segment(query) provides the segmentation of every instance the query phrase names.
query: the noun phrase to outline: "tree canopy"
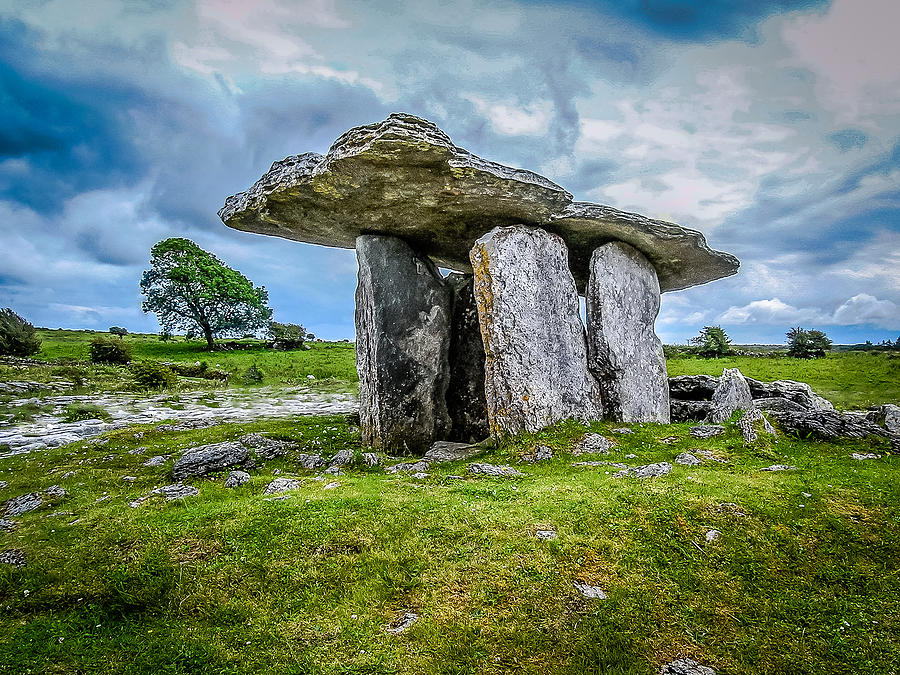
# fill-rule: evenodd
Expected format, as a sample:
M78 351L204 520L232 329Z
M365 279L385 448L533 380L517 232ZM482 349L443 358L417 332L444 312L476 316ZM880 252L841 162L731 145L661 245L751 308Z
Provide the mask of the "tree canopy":
M823 332L819 330L808 330L797 327L789 330L786 334L788 341L788 356L799 358L823 358L832 345L832 340Z
M163 331L184 330L203 334L211 351L214 347L214 337L254 331L267 325L272 315L272 309L268 307L268 294L264 286L255 287L249 279L191 241L183 238L169 238L154 245L151 250L150 269L143 273L140 285L142 292L146 297L142 305L143 312L155 312Z
M701 330L699 335L689 341L696 346L695 350L699 356L709 358L716 358L726 356L732 353L731 340L720 326L706 326Z

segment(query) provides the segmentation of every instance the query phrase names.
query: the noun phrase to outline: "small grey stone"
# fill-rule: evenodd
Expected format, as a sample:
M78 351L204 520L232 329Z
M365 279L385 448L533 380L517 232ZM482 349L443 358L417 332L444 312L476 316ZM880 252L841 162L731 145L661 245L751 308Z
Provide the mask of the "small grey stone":
M637 458L637 455L632 453L630 453L625 455L625 459L632 459Z
M772 472L783 471L795 470L798 468L795 466L783 464L775 464L770 466L766 467L760 469L760 471L768 471Z
M297 463L303 468L307 470L313 470L320 468L326 464L325 458L319 455L311 454L299 454L297 457Z
M58 485L54 485L45 489L44 493L52 498L58 498L60 499L66 497L67 493L65 489Z
M250 480L250 474L244 471L234 470L229 473L225 483L225 488L235 488L244 484Z
M689 466L694 466L702 464L702 460L692 454L688 452L681 452L675 459L675 463L677 464Z
M584 597L588 599L593 599L600 600L607 599L607 595L601 587L587 584L574 580L573 585L578 592Z
M199 491L196 487L190 486L179 482L174 484L161 487L151 491L150 495L161 495L165 497L166 501L170 501L198 495Z
M301 486L300 480L282 477L275 479L268 484L264 491L266 495L276 494L297 489Z
M165 464L168 460L170 456L168 454L163 456L154 456L150 458L143 463L143 466L150 467L160 466Z
M764 415L759 409L752 407L744 412L739 420L738 424L745 442L749 444L757 441L761 432L772 436L776 434L775 430Z
M29 493L7 500L4 504L4 513L8 516L18 516L36 509L43 505L43 499L39 493Z
M338 488L341 484L338 482L330 482L323 486L322 490L330 490Z
M429 477L430 474L426 472L418 472L411 474L410 478L413 478L417 480L422 480Z
M572 455L578 456L585 454L609 454L612 447L616 445L615 441L596 433L586 433L573 449Z
M466 466L468 474L483 475L493 477L520 477L526 475L507 465L502 466L485 463L473 463Z
M583 461L571 463L571 466L576 467L594 467L607 466L619 469L627 469L628 465L622 463L606 461Z
M479 446L467 443L459 443L447 441L436 441L425 454L422 459L427 462L439 463L464 460L469 458L482 451Z
M0 519L0 531L10 532L16 529L17 525L15 521L3 518L4 519Z
M128 475L122 477L122 480L126 482L133 482L137 480L137 477Z
M180 480L188 477L205 475L209 473L245 463L249 458L249 450L239 442L228 441L189 448L174 464L172 470L173 479Z
M611 429L611 433L622 434L633 434L634 430L630 428L624 427L619 428L615 428Z
M0 489L5 489L8 485L7 481L0 480Z
M394 635L400 634L412 626L418 619L418 615L410 612L404 612L399 618L392 623L389 627L385 629L387 633Z
M552 540L557 538L557 533L553 530L540 529L535 531L535 537L540 540L547 541Z
M870 453L853 453L849 456L855 460L862 460L879 459L881 455Z
M660 675L716 675L716 671L706 666L701 665L697 662L691 659L678 659L666 665L661 668Z
M553 458L553 453L551 449L544 445L540 445L535 448L533 452L527 454L522 457L523 461L530 463L549 460Z
M705 534L705 541L708 543L712 543L718 540L721 536L721 531L714 529L709 529Z
M372 467L381 465L381 460L380 456L376 453L366 452L368 453L362 453L362 457L364 464L368 467Z
M426 471L429 467L429 462L422 460L413 463L407 462L403 462L387 467L386 470L389 473L414 473Z
M274 475L277 476L281 474L282 473L280 469L276 468L272 471L273 476Z
M333 456L329 463L329 468L340 467L350 464L353 460L353 451L349 449L342 449Z
M690 435L695 438L704 439L721 435L725 433L725 427L720 425L697 425L690 428Z
M66 472L60 476L60 479L64 480L72 477L76 475L76 471L70 471Z
M26 557L24 551L17 549L8 549L10 550L0 551L0 564L9 565L18 568L23 568L26 564Z
M641 479L646 478L663 476L669 474L673 466L667 462L661 462L652 464L628 468L618 472L613 476L618 477L632 476Z

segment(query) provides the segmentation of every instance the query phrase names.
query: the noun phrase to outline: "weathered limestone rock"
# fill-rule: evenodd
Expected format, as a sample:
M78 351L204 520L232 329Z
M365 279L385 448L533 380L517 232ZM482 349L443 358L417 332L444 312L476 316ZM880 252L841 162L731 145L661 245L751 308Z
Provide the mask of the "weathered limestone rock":
M458 443L446 441L436 441L422 458L424 462L431 463L440 463L456 461L468 459L480 453L485 449L477 445L465 443Z
M660 477L669 474L673 468L671 464L667 462L660 462L651 464L633 467L629 467L620 471L613 475L613 477L623 477L632 476L641 479L645 478Z
M703 375L684 375L669 378L669 384L670 396L672 399L685 400L710 400L718 383L718 378L713 376Z
M450 320L450 293L433 263L413 251L407 243L394 237L363 235L356 240L359 273L356 300L357 366L359 377L360 422L363 439L367 444L391 451L422 453L436 440L445 437L450 425L445 399L449 376L448 351Z
M244 484L250 480L250 474L244 471L236 470L229 472L225 484L225 488L235 488Z
M486 463L473 463L466 466L467 473L474 475L483 475L493 477L505 478L522 477L526 475L508 465L497 465Z
M678 659L661 667L660 675L716 675L716 671L691 659Z
M712 397L713 408L708 420L712 422L722 422L728 419L738 410L750 410L753 406L753 401L747 381L738 368L725 368L719 380Z
M229 441L200 446L188 449L174 464L172 470L172 476L174 480L179 481L189 477L205 475L209 473L245 463L249 458L249 450L239 442Z
M302 485L299 480L283 477L279 478L276 478L269 483L266 487L263 494L268 495L277 494L297 489Z
M869 436L889 437L890 433L883 427L867 419L864 414L842 413L834 411L820 410L797 413L791 412L771 412L772 416L777 420L779 425L784 432L796 435L802 438L812 437L822 439L849 438L863 438Z
M430 121L398 112L381 122L351 129L335 141L326 155L307 153L280 160L248 190L228 198L218 214L227 226L237 229L330 246L353 247L356 237L365 233L401 237L441 266L463 272L472 272L468 254L473 242L495 226L538 225L563 237L572 253L572 267L579 290L585 287L590 254L599 246L613 240L625 241L644 253L657 270L661 290L678 290L736 273L739 263L733 256L710 249L701 233L597 204L574 203L571 193L538 174L490 162L454 145L450 138Z
M587 367L586 343L575 285L568 267L566 246L562 239L538 228L518 227L498 227L477 241L471 252L472 264L475 270L475 292L486 355L486 392L490 429L493 434L535 431L568 417L590 420L602 418L602 406L598 387Z
M684 400L671 399L670 404L671 422L698 421L702 421L707 420L712 411L712 401L706 401Z
M759 439L760 433L764 433L768 435L775 435L776 431L762 412L757 408L753 407L745 411L739 420L738 424L745 442L748 443L754 443Z
M598 381L607 415L624 422L653 422L670 423L669 391L663 345L654 332L654 323L658 314L660 289L655 269L640 252L624 242L612 242L594 250L590 263L590 275L585 296L586 306L589 368Z
M867 420L880 424L890 433L900 435L900 406L892 404L886 404L874 407L866 416Z
M449 383L446 395L447 410L451 421L450 438L471 443L481 440L489 435L487 416L487 402L485 396L485 352L479 324L478 311L474 293L474 276L468 274L452 273L445 280L452 292L452 312L449 349Z
M753 399L763 400L774 397L784 398L810 410L817 410L834 411L834 406L828 400L816 394L808 384L789 380L781 380L768 383L749 378L745 378L749 386Z

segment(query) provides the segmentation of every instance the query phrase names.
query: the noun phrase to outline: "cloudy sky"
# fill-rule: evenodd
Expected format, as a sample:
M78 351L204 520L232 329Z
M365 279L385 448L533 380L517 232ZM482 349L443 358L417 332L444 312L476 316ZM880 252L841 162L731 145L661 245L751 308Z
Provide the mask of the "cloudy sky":
M231 231L215 216L226 196L246 189L278 158L307 151L323 152L345 130L403 110L436 121L457 144L489 159L541 172L580 198L665 219L703 231L712 247L736 254L743 263L738 276L664 296L657 331L666 342L683 342L704 325L720 324L739 342L780 342L791 325L823 329L838 342L895 339L900 333L900 9L898 0L652 0L570 1L324 0L0 0L0 306L10 306L39 326L158 330L154 316L141 314L138 282L153 242L185 235L268 289L277 320L301 323L324 338L353 337L354 253Z

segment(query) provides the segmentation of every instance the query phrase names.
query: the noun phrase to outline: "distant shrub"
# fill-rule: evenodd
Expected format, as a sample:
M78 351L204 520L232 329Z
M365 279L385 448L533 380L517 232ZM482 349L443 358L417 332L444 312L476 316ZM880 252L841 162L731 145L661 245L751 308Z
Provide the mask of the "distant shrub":
M695 345L694 352L699 356L706 358L718 358L734 354L731 345L731 340L720 326L706 326L700 331L699 335L691 339L690 342Z
M117 326L110 327L108 332L113 335L116 335L122 337L128 335L129 331L125 328Z
M797 327L789 330L786 335L788 339L788 356L796 358L824 358L827 351L832 347L832 342L823 331L815 330L807 330Z
M131 360L131 348L130 344L120 339L115 339L98 336L91 341L90 346L90 360L94 363L119 364L128 364Z
M262 371L258 369L255 364L249 367L242 375L242 383L248 385L261 383L263 379L263 375Z
M27 356L37 353L41 346L41 340L36 334L34 326L9 308L0 310L0 355L21 356Z
M51 369L51 375L62 377L71 382L78 387L84 386L87 373L84 368L74 365L61 365Z
M63 419L66 422L74 422L92 419L99 419L108 421L111 417L107 411L97 404L82 402L76 402L67 406Z
M198 361L193 363L179 362L164 364L167 366L178 375L185 377L204 377L208 370L208 363L205 361Z
M669 359L682 358L691 355L691 350L688 346L674 345L663 345L664 358Z
M135 382L140 388L155 389L163 389L174 385L177 381L177 377L170 368L163 364L155 361L147 360L134 362L130 367Z
M162 342L167 342L173 340L173 334L167 331L162 331L159 335L159 340Z
M307 332L303 326L295 324L288 324L272 321L269 325L269 333L274 341L273 346L276 349L287 350L302 349L307 338Z

